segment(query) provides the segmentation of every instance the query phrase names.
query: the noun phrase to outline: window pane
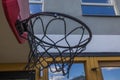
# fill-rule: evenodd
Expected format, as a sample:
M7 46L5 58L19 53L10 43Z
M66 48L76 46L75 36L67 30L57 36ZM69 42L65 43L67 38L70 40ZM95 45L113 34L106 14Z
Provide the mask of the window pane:
M120 67L102 67L101 70L102 70L103 80L120 80Z
M30 3L30 7L29 5L30 9L30 13L33 14L37 13L42 11L42 6L43 5L39 4Z
M82 2L93 3L109 3L111 1L109 0L82 0Z
M82 5L82 11L83 15L103 15L104 16L105 15L110 16L114 16L115 14L113 6L96 6L86 5Z
M69 79L66 77L68 76L64 76L63 77L62 72L58 72L54 73L50 72L50 69L49 72L49 80L81 80L86 80L85 77L84 64L80 63L74 63L71 68L70 71L69 75ZM52 65L51 64L51 66L52 66Z

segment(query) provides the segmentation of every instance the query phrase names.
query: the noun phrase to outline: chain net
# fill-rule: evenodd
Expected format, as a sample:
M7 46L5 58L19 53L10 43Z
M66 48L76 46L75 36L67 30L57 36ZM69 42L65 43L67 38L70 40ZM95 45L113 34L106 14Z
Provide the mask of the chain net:
M70 69L74 61L74 58L78 56L80 54L86 49L86 45L88 44L91 39L91 32L87 26L81 21L80 20L68 15L60 13L48 12L44 12L36 14L35 14L31 16L27 19L23 21L20 22L24 28L25 32L26 30L28 34L27 40L28 39L29 44L30 48L30 54L29 52L28 62L26 66L26 69L30 70L31 69L37 68L41 71L46 68L49 68L50 71L54 73L57 72L62 72L63 74L64 75L69 74Z

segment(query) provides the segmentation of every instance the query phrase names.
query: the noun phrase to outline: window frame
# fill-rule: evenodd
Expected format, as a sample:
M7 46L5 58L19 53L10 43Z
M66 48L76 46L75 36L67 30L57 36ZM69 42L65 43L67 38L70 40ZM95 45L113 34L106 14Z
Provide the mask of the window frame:
M119 14L118 10L119 11L117 8L116 2L114 0L110 0L110 2L106 3L98 3L94 2L96 3L88 2L84 2L81 0L81 7L82 15L89 15L94 16L94 15L101 16L100 14L92 14L92 15L90 14L84 14L82 10L82 6L103 6L101 7L106 6L110 7L108 6L113 7L115 14L114 16L120 15ZM105 15L101 15L103 16ZM106 14L105 16L107 16Z
M29 4L41 4L42 6L42 11L41 12L45 11L44 10L44 0L35 1L33 0L29 0Z

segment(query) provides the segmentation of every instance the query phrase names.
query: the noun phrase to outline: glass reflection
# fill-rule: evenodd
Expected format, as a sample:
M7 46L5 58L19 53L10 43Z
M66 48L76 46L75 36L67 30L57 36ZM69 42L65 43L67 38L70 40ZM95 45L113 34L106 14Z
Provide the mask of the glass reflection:
M111 1L109 0L82 0L82 2L95 3L109 3Z
M115 12L113 6L93 6L89 5L91 6L86 5L82 5L82 14L87 15L102 15L106 16L104 15L110 16L114 16L115 14Z
M42 11L42 6L43 5L39 4L30 3L29 7L30 9L30 13L33 14L37 13Z
M82 63L74 63L71 68L70 70L69 77L68 79L67 76L63 76L62 73L63 72L56 72L54 73L50 72L50 69L49 72L49 80L86 80L85 77L84 64ZM51 66L52 66L52 65L51 64Z
M102 67L101 69L103 77L103 80L120 80L120 67Z

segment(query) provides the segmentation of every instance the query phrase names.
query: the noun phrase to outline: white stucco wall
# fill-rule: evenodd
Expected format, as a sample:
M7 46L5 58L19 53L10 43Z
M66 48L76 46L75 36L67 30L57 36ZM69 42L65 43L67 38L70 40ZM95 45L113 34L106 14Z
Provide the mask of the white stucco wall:
M80 19L81 20L88 25L88 26L91 30L93 34L93 36L92 40L88 45L86 49L86 52L120 52L120 16L110 17L91 16L82 16L81 5L81 4L80 0L45 0L44 3L44 11L57 12L68 14ZM117 5L118 11L120 11L120 0L115 0ZM58 25L58 30L60 30L60 28ZM54 33L55 35L57 31L54 31Z

